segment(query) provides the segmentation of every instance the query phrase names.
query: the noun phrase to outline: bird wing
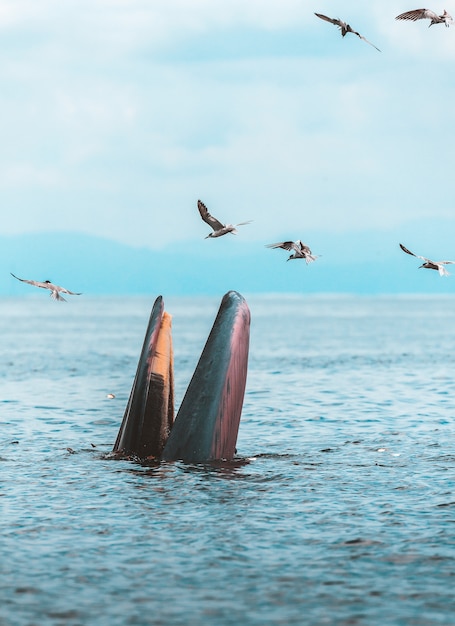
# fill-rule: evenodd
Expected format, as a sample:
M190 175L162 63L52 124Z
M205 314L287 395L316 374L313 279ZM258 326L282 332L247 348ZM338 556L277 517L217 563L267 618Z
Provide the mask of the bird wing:
M42 288L49 288L49 283L46 283L32 280L22 279L16 276L12 273L10 273L13 277L22 282L23 282Z
M252 220L247 220L249 221L245 221L240 223L235 224L235 226L244 225L252 223Z
M335 18L331 18L322 14L316 13L314 14L321 19L336 25L340 27L345 23L340 20L341 19Z
M61 287L57 287L58 290L64 293L71 295L82 295L82 293L77 292L73 292L65 288Z
M222 229L224 225L210 214L207 208L204 203L198 200L198 206L199 212L203 221L205 222L215 231Z
M434 263L434 262L427 258L419 255L417 255L408 250L404 245L400 243L399 245L402 250L406 253L422 260L426 262Z
M288 251L295 250L296 248L295 243L292 241L285 241L287 242L282 242L271 244L267 244L266 247L274 249L281 248Z
M443 265L450 264L455 264L455 261L447 261L443 260L445 261L438 261L438 264L445 264Z
M295 246L301 253L311 255L311 249L305 244L299 240L300 241L296 242Z
M420 19L433 19L440 20L440 17L434 12L430 10L426 9L416 9L418 10L413 10L405 12L399 15L394 19L399 20L405 20L416 21Z
M400 243L399 245L402 250L406 253L408 254L416 257L418 255L416 255L409 250L402 244Z
M378 51L381 52L381 50L359 33L360 32L354 31L348 24L349 32L350 32L356 35L361 39L373 47Z

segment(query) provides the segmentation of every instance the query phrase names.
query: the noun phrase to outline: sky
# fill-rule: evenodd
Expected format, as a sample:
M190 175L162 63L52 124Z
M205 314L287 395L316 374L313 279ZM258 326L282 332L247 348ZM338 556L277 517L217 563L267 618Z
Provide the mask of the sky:
M203 241L210 228L200 220L196 204L199 197L222 222L254 221L238 234L243 243L257 246L287 238L306 240L306 233L317 232L332 243L345 234L412 232L414 237L403 242L412 250L419 243L418 254L451 258L447 243L455 231L453 179L455 145L452 137L455 94L455 27L395 21L395 15L417 7L405 0L375 2L316 0L0 0L0 200L2 208L2 236L63 231L98 236L131 246L181 250L189 244L212 245L216 241ZM336 27L315 17L314 11L345 20L380 49L381 53L352 34L342 38ZM444 8L455 16L455 4ZM439 13L444 6L428 6ZM437 245L445 237L444 250Z

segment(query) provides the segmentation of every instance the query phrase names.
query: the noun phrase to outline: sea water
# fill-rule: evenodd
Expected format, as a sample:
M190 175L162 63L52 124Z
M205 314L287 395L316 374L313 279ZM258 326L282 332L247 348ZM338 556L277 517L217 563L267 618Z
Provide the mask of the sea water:
M154 297L107 298L82 297L58 304L41 295L0 300L1 363L0 432L0 625L5 626L88 625L221 625L306 624L423 626L455 623L455 297L397 296L393 297L246 295L252 315L249 370L235 463L188 465L178 462L146 466L130 461L109 459L128 398ZM176 397L178 408L218 310L220 298L165 298L166 310L173 315Z

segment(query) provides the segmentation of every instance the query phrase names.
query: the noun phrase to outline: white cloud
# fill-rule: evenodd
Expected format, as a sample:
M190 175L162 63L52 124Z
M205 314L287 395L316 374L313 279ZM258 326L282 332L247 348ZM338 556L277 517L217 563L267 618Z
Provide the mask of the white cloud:
M11 166L6 165L0 169L0 188L5 188L9 189L17 187L25 186L46 188L63 187L65 182L61 177L61 173L57 168L43 167L38 167L34 164L25 162L20 164L15 164Z
M4 62L0 70L0 198L4 207L14 206L3 223L5 233L25 229L73 229L99 233L132 243L158 245L205 235L205 229L197 214L195 202L200 195L225 220L255 219L255 227L242 231L242 239L269 237L277 223L286 221L300 228L365 228L422 215L444 215L448 210L447 187L440 181L451 180L453 156L446 120L451 119L455 88L450 80L455 29L394 21L399 3L359 7L358 2L346 1L342 16L384 51L380 54L355 37L342 38L334 27L314 18L313 9L336 16L339 5L285 1L203 0L56 2L18 2L0 4L0 27L4 35ZM239 28L249 35L247 55L234 55L221 44L237 35ZM302 47L280 56L278 46L298 27L302 34ZM274 37L265 40L271 47L255 54L256 44L266 32ZM206 45L191 56L203 36ZM178 60L172 59L172 47L179 48Z

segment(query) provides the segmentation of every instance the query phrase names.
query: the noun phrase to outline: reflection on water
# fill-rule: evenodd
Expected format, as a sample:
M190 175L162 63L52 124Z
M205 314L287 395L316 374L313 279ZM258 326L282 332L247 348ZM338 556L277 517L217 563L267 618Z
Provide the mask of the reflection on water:
M153 299L86 299L65 308L35 298L0 301L2 400L0 404L0 497L2 549L2 586L0 622L7 625L108 623L112 625L139 624L362 624L421 625L451 623L455 607L451 584L455 569L454 518L455 402L454 398L455 310L453 298L249 297L252 318L251 352L246 395L235 462L193 465L178 462L142 464L109 457L126 405ZM177 405L181 400L216 314L220 299L195 298L165 302L173 316Z

